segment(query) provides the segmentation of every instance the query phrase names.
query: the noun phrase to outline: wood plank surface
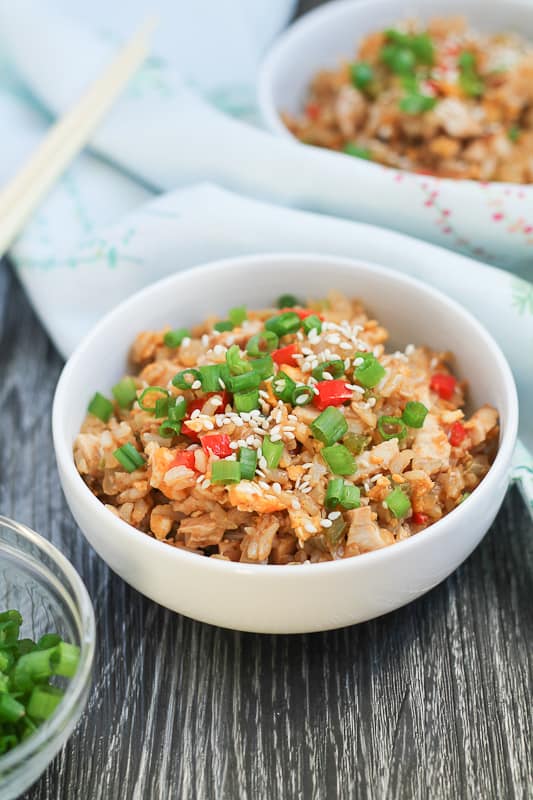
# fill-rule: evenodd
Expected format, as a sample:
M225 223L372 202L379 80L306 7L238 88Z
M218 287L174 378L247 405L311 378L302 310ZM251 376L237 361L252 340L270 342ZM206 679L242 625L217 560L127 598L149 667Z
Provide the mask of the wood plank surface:
M301 636L267 636L237 633L197 623L164 610L127 586L93 553L74 523L60 489L51 440L50 416L53 393L62 364L5 261L0 266L0 406L3 416L0 432L0 512L27 523L59 546L83 576L97 612L98 644L93 687L87 711L67 745L24 800L168 800L172 798L279 800L337 798L440 800L532 797L532 753L533 527L516 490L510 491L495 523L480 547L454 575L422 599L381 619L338 631Z

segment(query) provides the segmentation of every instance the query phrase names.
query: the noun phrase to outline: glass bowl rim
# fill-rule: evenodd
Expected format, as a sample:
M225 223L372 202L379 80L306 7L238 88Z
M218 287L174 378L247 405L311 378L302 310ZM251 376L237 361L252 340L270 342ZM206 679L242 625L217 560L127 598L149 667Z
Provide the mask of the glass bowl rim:
M75 621L78 627L80 636L80 659L77 671L68 684L62 700L54 714L40 726L33 735L0 757L0 786L2 781L2 773L11 772L22 764L27 763L30 758L53 740L59 738L75 712L79 701L90 683L95 651L95 642L96 626L93 606L83 580L68 559L50 542L27 526L0 514L0 526L9 528L35 546L51 559L69 583L69 593L73 601L76 614ZM18 551L22 559L26 554L22 551Z

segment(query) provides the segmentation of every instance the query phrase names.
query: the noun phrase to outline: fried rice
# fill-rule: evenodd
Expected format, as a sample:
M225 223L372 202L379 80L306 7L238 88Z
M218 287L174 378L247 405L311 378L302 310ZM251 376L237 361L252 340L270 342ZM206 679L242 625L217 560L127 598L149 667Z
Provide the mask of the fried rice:
M231 309L226 320L212 317L191 330L141 331L132 345L129 374L112 389L113 400L97 392L74 445L75 465L90 489L111 512L150 537L204 556L247 563L284 565L321 562L360 555L417 535L465 501L487 472L498 448L498 411L486 404L467 417L464 412L466 384L452 374L453 355L409 343L404 351L386 352L387 330L367 313L361 302L332 291L326 300L305 305L292 296L282 297L276 307L253 311L242 307Z
M293 134L305 143L340 151L396 168L449 178L526 183L533 183L533 45L514 33L484 34L468 29L462 17L435 18L425 26L409 19L390 29L370 34L361 41L355 62L343 62L338 69L318 72L310 86L304 113L299 117L283 114L284 121Z

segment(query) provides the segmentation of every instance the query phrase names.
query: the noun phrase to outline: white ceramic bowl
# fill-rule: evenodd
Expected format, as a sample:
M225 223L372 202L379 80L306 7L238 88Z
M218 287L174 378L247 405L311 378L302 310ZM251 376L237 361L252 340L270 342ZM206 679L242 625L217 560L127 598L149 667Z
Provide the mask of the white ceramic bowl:
M344 196L349 185L353 195L362 199L357 210L359 220L388 226L496 264L523 271L531 261L533 249L533 186L433 178L393 169L342 154L333 154L345 163L346 179L342 179L331 165L328 171L338 186L339 205L347 204ZM268 128L277 135L294 139L280 117L282 110L297 116L302 111L310 81L320 69L338 67L341 58L353 59L359 41L370 32L388 27L407 16L415 16L425 21L435 16L464 15L474 28L484 31L514 30L533 41L533 4L530 0L412 0L407 4L402 0L341 0L327 3L299 19L280 36L264 60L260 73L258 95L261 114ZM323 184L313 175L315 193L327 192L328 162L323 161ZM313 147L319 159L324 151Z
M517 429L517 396L510 368L495 341L471 315L439 292L391 270L333 256L275 254L228 259L180 273L152 285L122 303L95 327L70 358L58 382L53 409L53 436L61 481L69 506L85 536L110 567L132 586L162 605L193 618L221 626L249 631L287 633L325 630L363 621L404 605L439 583L469 555L488 529L504 497ZM89 490L75 468L72 447L93 391L107 391L124 374L129 347L139 330L159 328L166 324L189 326L215 312L224 315L229 307L243 303L251 307L264 307L285 291L322 297L332 286L361 298L391 333L391 345L405 347L410 341L456 352L458 373L470 380L472 404L492 403L501 414L501 438L498 455L481 485L466 502L422 534L379 551L340 561L306 566L248 565L206 558L169 546L150 537L112 515Z

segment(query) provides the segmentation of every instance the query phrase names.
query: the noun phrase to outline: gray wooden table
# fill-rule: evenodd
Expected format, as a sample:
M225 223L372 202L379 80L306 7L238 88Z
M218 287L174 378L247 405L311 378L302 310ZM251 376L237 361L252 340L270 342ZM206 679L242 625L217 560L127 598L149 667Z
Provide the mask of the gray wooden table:
M3 418L0 433L0 512L31 525L61 549L83 576L96 609L98 634L94 684L87 711L66 747L26 796L26 800L169 800L173 798L276 800L327 798L412 799L531 798L533 720L531 713L533 617L533 528L517 492L510 491L494 525L480 547L454 575L422 599L381 619L343 630L303 636L266 636L237 633L204 625L166 611L122 583L91 550L74 523L61 492L52 449L50 415L53 393L62 363L5 262L0 265L0 406Z

